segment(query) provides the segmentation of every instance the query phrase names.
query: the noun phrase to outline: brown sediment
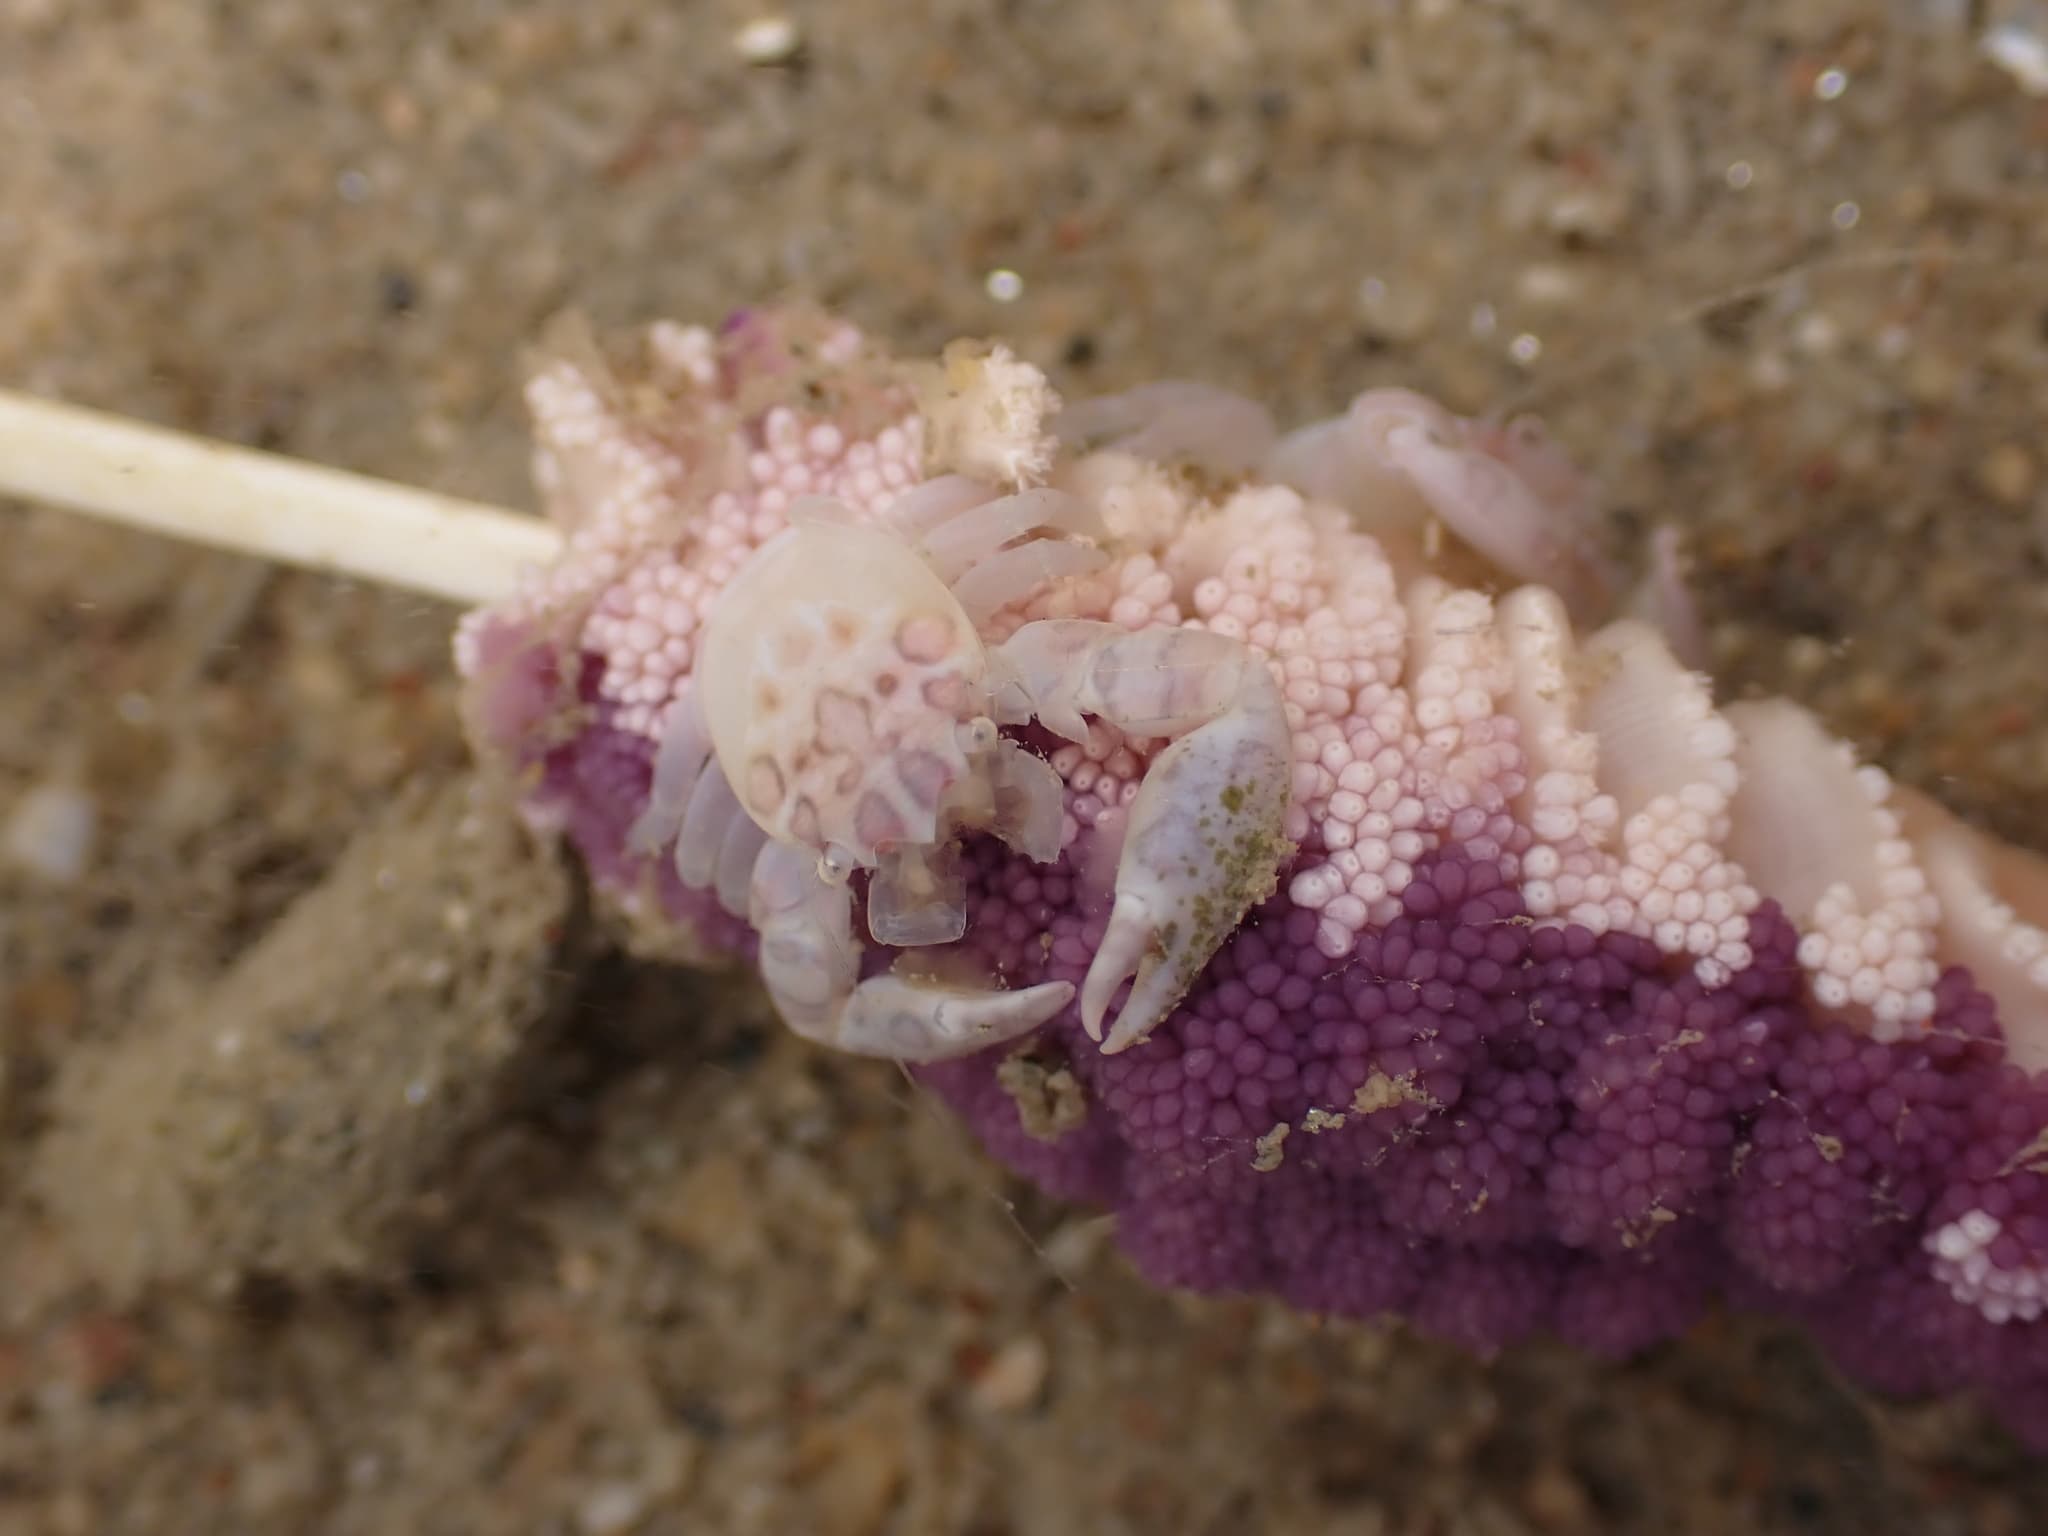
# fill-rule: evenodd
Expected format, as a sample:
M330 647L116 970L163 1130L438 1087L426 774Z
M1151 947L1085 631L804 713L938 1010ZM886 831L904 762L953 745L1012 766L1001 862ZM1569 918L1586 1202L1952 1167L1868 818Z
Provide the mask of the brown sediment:
M909 354L998 330L1073 396L1168 376L1208 378L1306 421L1374 384L1412 384L1462 410L1512 409L1526 388L1568 453L1601 476L1608 527L1624 548L1662 521L1683 529L1723 695L1790 693L1893 772L2006 835L2048 847L2048 670L2039 666L2044 286L2037 268L2039 109L1977 52L1976 6L1764 0L1717 6L1478 5L802 6L800 66L745 67L727 34L754 9L609 0L234 7L19 0L0 9L0 377L94 404L491 500L532 503L514 360L549 312L704 321L799 284ZM12 1228L0 1245L0 1524L61 1536L342 1536L362 1530L815 1531L819 1536L1115 1529L1899 1536L2033 1528L2045 1479L1965 1406L1866 1411L1783 1329L1724 1322L1628 1368L1526 1345L1487 1368L1400 1333L1319 1324L1276 1307L1163 1299L1102 1254L1096 1217L1053 1209L1002 1180L888 1068L829 1059L717 1009L714 1061L663 976L575 1024L645 1048L603 1091L565 1097L587 1140L547 1190L506 1172L463 1214L488 1265L467 1287L256 1313L171 1281L132 1319L76 1299L77 1270ZM76 749L105 823L96 867L58 892L0 870L0 1003L10 1114L0 1169L21 1167L47 1114L45 1079L88 1051L140 1049L310 888L399 781L458 761L443 610L56 519L0 510L0 803ZM965 1395L979 1363L1032 1338L1051 1358L1043 1402L993 1414ZM1674 327L1675 310L1795 261L1905 248L1927 259L1819 274ZM1016 303L993 304L980 277L1001 264L1025 279ZM1840 100L1813 94L1827 65L1848 73Z
M1044 1058L1035 1046L1027 1045L1008 1056L997 1069L997 1081L1016 1104L1022 1129L1036 1140L1054 1142L1086 1123L1089 1098L1066 1061Z
M216 983L166 1016L147 1020L115 1050L77 1052L49 1096L52 1131L32 1168L30 1185L85 1269L118 1296L134 1295L148 1281L182 1280L229 1286L253 1272L296 1278L374 1272L392 1263L407 1230L455 1219L440 1186L458 1148L505 1111L518 1069L560 1021L564 985L590 940L575 880L558 856L540 847L467 775L409 786L354 842L319 887L307 894Z

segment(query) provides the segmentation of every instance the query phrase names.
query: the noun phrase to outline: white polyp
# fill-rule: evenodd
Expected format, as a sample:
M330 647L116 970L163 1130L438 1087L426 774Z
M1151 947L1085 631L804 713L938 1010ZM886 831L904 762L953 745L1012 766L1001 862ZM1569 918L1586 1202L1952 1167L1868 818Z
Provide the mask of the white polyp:
M2001 845L1969 828L1925 796L1895 788L1894 797L1904 829L1924 864L1930 894L1940 910L1940 927L1931 952L1939 962L1967 966L1977 984L1995 997L2009 1057L2026 1072L2048 1069L2048 962L2041 959L2048 944L2048 862L2030 853Z
M1926 1235L1921 1244L1932 1260L1933 1274L1959 1303L1974 1308L1989 1321L1997 1325L2016 1320L2031 1322L2048 1309L2048 1267L2036 1261L2010 1269L1994 1264L1989 1249L2003 1231L2003 1225L1987 1211L1976 1209Z

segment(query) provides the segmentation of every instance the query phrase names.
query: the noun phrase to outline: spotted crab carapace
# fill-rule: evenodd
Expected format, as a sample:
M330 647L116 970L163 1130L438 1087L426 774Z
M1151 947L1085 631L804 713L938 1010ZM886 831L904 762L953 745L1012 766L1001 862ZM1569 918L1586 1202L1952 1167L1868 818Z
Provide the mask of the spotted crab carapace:
M1284 834L1293 752L1283 698L1263 658L1236 640L1200 629L1040 618L991 641L990 619L1057 582L1103 565L1084 504L1047 487L1001 495L961 475L920 485L873 523L824 498L798 503L786 531L750 558L712 612L692 684L671 707L637 844L649 850L671 842L685 884L712 888L759 931L763 979L786 1021L800 1033L850 1051L918 1061L960 1056L1038 1028L1073 1002L1075 987L1061 980L1006 992L952 972L942 951L967 925L956 840L986 831L1039 863L1061 854L1062 781L1046 761L1003 730L1031 723L1078 743L1096 717L1132 736L1167 740L1130 805L1107 929L1079 991L1083 1025L1110 1052L1139 1043L1171 1010L1251 904L1269 894L1289 850ZM886 972L862 978L864 947L854 935L854 873L866 870L866 919L873 939L904 951ZM1133 989L1104 1035L1105 1016L1126 979Z

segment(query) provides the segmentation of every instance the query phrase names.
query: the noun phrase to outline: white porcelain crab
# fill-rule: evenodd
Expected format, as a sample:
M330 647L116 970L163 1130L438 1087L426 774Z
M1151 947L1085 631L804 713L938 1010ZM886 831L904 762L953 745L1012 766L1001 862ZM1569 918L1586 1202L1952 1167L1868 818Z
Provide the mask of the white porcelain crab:
M959 475L932 480L895 503L886 526L859 523L839 504L811 498L792 509L792 526L749 559L713 610L698 656L694 686L669 711L650 804L633 833L643 850L675 842L676 867L687 886L710 888L759 930L761 974L784 1019L801 1034L852 1052L923 1061L964 1055L1040 1027L1074 998L1067 981L997 992L929 950L961 937L967 920L955 836L984 829L1040 863L1061 852L1062 782L1049 764L999 731L1034 719L1058 736L1080 742L1093 715L1136 737L1168 738L1129 809L1108 929L1081 986L1081 1020L1110 1053L1142 1041L1172 1009L1249 906L1269 893L1289 849L1281 829L1290 791L1291 741L1282 696L1263 659L1230 637L1178 626L1136 631L1084 619L1031 621L999 644L984 643L987 620L1050 582L1101 566L1085 507L1060 492L1041 488L1004 496ZM889 970L862 980L849 877L868 869L867 919L876 941L906 949ZM1135 983L1105 1040L1102 1023L1124 980Z

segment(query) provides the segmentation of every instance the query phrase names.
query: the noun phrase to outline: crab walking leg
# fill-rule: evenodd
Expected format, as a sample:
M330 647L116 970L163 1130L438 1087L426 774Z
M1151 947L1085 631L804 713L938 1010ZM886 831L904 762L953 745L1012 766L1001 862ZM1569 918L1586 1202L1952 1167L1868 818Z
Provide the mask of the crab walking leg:
M732 817L719 843L714 874L715 892L722 908L732 915L744 917L750 906L752 873L769 838L750 817L742 813Z
M650 854L672 842L681 832L689 806L714 752L696 688L691 688L670 705L655 761L648 804L628 832L628 848L637 854Z
M692 792L674 845L673 858L676 873L685 887L692 889L712 888L717 879L721 848L735 821L749 818L715 759L705 765Z
M1072 1000L1074 989L1068 982L1050 982L1012 992L983 992L886 973L860 982L861 947L853 939L851 893L846 885L820 879L816 854L794 844L770 841L756 861L749 917L760 936L759 967L766 988L788 1027L806 1038L851 1054L925 1063L965 1056L1027 1033L1052 1019Z
M1190 628L1166 627L1130 632L1111 624L1049 619L1023 627L1001 650L1013 684L1048 728L1074 739L1085 730L1084 716L1098 716L1133 736L1174 738L1149 768L1129 811L1109 924L1080 992L1083 1025L1109 1054L1139 1043L1170 1013L1247 910L1270 895L1291 849L1282 829L1291 791L1292 739L1282 696L1263 658L1230 637ZM1129 978L1133 988L1105 1041L1103 1023L1116 990Z

